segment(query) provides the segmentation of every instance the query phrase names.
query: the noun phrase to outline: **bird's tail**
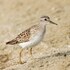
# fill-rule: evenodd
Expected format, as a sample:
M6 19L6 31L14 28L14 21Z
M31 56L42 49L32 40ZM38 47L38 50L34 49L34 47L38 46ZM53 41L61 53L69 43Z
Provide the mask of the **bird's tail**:
M18 43L18 41L14 39L15 40L12 40L5 43L8 44L13 45Z

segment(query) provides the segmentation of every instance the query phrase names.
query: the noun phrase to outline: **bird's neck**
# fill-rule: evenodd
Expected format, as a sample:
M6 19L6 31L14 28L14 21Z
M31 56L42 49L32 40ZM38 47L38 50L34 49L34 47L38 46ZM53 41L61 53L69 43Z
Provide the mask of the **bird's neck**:
M41 29L39 29L44 35L46 31L46 23L44 23L40 22L39 27Z
M46 22L40 22L40 26L44 28L46 27Z

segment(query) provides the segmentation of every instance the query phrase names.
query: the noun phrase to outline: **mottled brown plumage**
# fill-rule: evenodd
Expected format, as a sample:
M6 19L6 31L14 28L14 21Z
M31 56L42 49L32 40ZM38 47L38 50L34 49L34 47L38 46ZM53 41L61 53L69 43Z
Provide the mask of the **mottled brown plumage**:
M12 44L10 45L19 44L20 43L29 41L29 38L30 40L33 36L34 38L34 36L37 31L39 27L36 25L33 26L19 34L16 38L10 41L6 42L6 44Z
M30 37L30 29L28 29L26 30L21 33L14 39L8 42L5 43L7 44L11 44L12 45L24 42L28 41Z

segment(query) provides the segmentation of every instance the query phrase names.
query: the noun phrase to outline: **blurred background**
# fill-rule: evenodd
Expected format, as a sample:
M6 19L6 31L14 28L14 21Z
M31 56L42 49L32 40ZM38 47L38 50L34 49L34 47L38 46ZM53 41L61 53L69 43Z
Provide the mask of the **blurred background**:
M43 40L40 44L33 48L33 54L36 54L33 56L37 56L36 57L41 54L42 57L42 54L40 53L44 52L45 53L47 49L47 47L52 48L58 48L65 47L65 46L70 44L70 0L0 0L0 68L1 70L6 68L7 67L11 66L15 64L17 64L19 53L19 52L21 48L17 45L12 46L10 45L6 45L5 43L10 40L14 38L20 33L31 26L39 23L40 19L41 16L45 15L49 16L51 20L58 24L58 26L57 26L50 24L46 27L46 33ZM28 50L24 49L26 50L22 53L26 56L25 57L22 55L24 59L28 60L30 56L28 54ZM7 69L10 70L12 69ZM22 70L22 66L21 69Z

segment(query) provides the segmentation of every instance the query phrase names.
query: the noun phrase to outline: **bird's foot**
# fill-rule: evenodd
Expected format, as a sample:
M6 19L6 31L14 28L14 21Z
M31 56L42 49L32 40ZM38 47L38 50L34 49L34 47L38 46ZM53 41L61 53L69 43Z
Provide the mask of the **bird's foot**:
M23 61L19 61L18 64L22 64L27 63L25 61L21 62Z

